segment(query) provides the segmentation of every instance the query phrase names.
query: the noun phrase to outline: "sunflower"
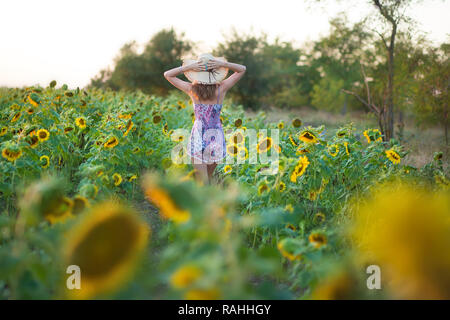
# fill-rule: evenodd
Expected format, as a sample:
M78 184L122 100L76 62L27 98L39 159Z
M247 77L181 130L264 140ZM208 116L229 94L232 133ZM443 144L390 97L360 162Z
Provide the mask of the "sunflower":
M391 162L395 164L399 164L401 160L401 159L400 155L396 152L394 150L390 149L391 150L386 150L385 153L387 157Z
M40 129L37 131L37 135L38 137L40 142L43 142L49 139L50 133L45 129Z
M368 129L364 131L363 134L366 138L368 142L369 143L377 141L382 141L382 137L381 133L379 129Z
M145 194L148 200L150 201L158 207L163 218L172 220L177 223L183 223L187 222L190 218L190 214L188 210L183 210L176 205L168 193L164 190L158 187L151 186L147 186L145 189Z
M34 135L30 137L27 137L26 142L27 140L27 142L30 146L32 148L36 148L38 146L39 142L39 138L35 135Z
M187 152L185 147L184 146L180 146L177 152L176 151L173 158L173 162L174 164L183 166L184 163L187 158Z
M78 195L74 197L72 201L73 201L72 213L76 215L80 213L85 210L85 209L90 207L90 204L88 199L80 195Z
M347 141L345 141L344 144L347 156L348 155L350 155L350 148Z
M114 183L115 186L119 186L121 184L122 180L122 176L120 174L116 173L114 173L112 177L113 177Z
M300 140L306 143L316 143L318 140L314 133L308 130L305 130L301 132L299 136L299 140Z
M284 127L284 123L285 122L281 121L277 124L277 128L279 129L283 129Z
M308 199L312 201L316 200L317 198L318 192L313 190L312 190L310 191L309 191L308 195Z
M273 143L273 139L268 137L264 137L266 138L261 139L257 146L257 152L260 153L267 152L272 147Z
M296 118L292 120L292 126L297 128L301 126L302 125L302 121L300 119Z
M198 267L194 265L185 265L176 270L170 277L170 282L171 286L177 289L183 289L191 285L202 276L202 270Z
M166 135L167 135L169 130L168 128L168 124L166 123L165 123L162 129L163 134Z
M129 177L128 181L130 182L136 179L137 179L137 175L133 175Z
M308 238L309 242L316 248L319 248L327 244L327 237L324 235L320 233L314 232L315 233L311 233Z
M135 153L139 153L140 152L140 148L139 147L135 147L132 152Z
M347 133L346 129L340 129L342 130L338 130L336 133L336 135L338 138L342 138L346 136L347 134Z
M86 121L83 117L79 117L75 119L77 120L75 121L77 126L82 129L86 128Z
M61 196L54 199L48 207L47 211L44 215L45 219L49 221L52 225L53 224L61 222L65 222L69 218L73 216L72 214L73 202L69 197Z
M299 260L303 257L299 254L293 254L293 248L295 248L294 244L291 239L287 238L282 239L278 244L277 242L277 247L280 252L282 256L292 261L297 260Z
M2 150L2 156L7 159L7 160L12 162L18 159L22 156L22 152L21 150L16 148L12 150L7 147Z
M258 195L260 195L264 193L269 191L270 190L269 186L265 183L263 181L263 184L262 182L258 188Z
M286 228L288 228L294 231L298 230L297 229L295 226L289 223L287 225L286 223Z
M34 109L33 108L29 108L28 110L27 108L27 112L30 116L31 115L34 113Z
M89 214L83 216L76 226L71 229L68 234L62 250L64 257L64 265L78 265L82 271L82 285L80 290L67 290L66 292L69 298L80 299L90 299L102 294L111 293L123 286L132 275L147 244L149 235L151 231L146 223L142 221L135 212L114 202L104 202L90 209Z
M6 135L7 131L8 133L8 128L6 127L2 127L0 131L0 136L2 136Z
M167 191L158 185L159 183L159 178L153 174L147 174L142 181L142 185L146 198L151 202L158 208L161 215L164 219L168 219L172 220L176 223L184 223L190 220L191 215L188 210L184 210L178 206Z
M243 133L240 131L239 131L235 133L229 138L229 142L232 144L236 144L239 145L245 142L245 139Z
M186 106L184 102L182 101L178 101L177 103L181 108L182 109L186 108Z
M239 149L240 148L236 145L234 144L231 144L227 145L227 153L234 157L236 157L238 153Z
M249 154L248 155L248 150L247 148L243 146L244 147L240 147L238 151L238 155L237 155L239 160L246 160L248 158Z
M295 147L297 146L297 144L294 140L291 134L289 135L289 139L292 145Z
M307 157L305 156L301 156L303 157L300 157L297 164L292 173L290 177L291 182L297 182L297 179L298 177L303 175L308 165L310 164Z
M118 139L114 136L110 138L109 138L105 144L104 145L105 148L113 148L118 145Z
M286 187L285 183L281 181L278 185L278 191L283 192L285 191Z
M324 222L326 218L324 214L322 212L318 212L314 215L313 222L316 224L320 224Z
M130 114L120 114L118 117L121 119L123 119L127 120L131 119L132 115Z
M150 148L150 150L149 148L146 152L146 155L150 155L153 154L154 150Z
M11 122L16 122L21 116L21 112L17 112L13 117L11 120Z
M328 152L331 156L336 157L339 152L339 148L337 144L331 144L333 145L329 145L327 149L328 149Z
M73 127L68 127L64 128L64 133L66 134L74 129Z
M239 126L240 128L243 122L242 119L238 118L239 119L236 119L234 123L235 127L239 128Z
M173 142L180 142L184 141L186 137L185 136L183 133L178 130L172 134L171 135L170 137Z
M38 106L38 102L33 100L31 96L32 95L28 95L27 99L29 103L33 105L35 107L37 107Z
M450 268L450 223L449 219L450 205L450 193L445 191L432 192L425 186L400 181L383 183L370 190L371 199L363 204L355 206L355 212L353 226L349 231L352 241L356 246L360 259L374 261L382 268L389 271L385 278L391 291L400 299L450 299L450 279L447 275ZM441 272L447 276L436 277Z
M124 134L123 135L125 138L133 127L134 125L134 124L130 119L127 123L126 128L126 130Z
M226 165L224 168L224 170L223 168L225 174L228 174L232 172L232 167L230 165Z
M309 149L308 149L304 146L299 146L296 151L296 155L298 155L305 154L310 152Z
M48 156L46 155L44 155L40 157L41 165L42 168L47 168L49 166L50 162L50 160Z
M293 206L291 205L293 204L287 204L284 209L284 210L290 212L291 214L294 210Z

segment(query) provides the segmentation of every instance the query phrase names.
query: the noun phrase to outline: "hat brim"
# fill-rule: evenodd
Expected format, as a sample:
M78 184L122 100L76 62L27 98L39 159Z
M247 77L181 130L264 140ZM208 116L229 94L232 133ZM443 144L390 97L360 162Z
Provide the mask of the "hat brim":
M196 81L196 82L204 84L212 84L219 83L226 78L228 72L228 68L222 67L209 71L188 71L184 72L187 79L192 82ZM185 66L194 63L199 60L191 59L184 59L182 66ZM226 62L228 61L223 57L214 57L214 59Z

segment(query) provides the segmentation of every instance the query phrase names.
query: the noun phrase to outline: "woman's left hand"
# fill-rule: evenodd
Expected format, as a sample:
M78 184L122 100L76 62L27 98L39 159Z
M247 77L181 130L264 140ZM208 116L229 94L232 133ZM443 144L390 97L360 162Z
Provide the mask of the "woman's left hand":
M217 69L223 66L223 61L218 60L214 59L210 59L207 64L208 70L213 69L211 70Z

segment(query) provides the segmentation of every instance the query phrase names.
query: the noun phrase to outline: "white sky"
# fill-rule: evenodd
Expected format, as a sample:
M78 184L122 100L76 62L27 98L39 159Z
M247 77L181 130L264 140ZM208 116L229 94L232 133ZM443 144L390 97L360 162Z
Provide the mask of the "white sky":
M299 47L304 41L317 39L321 35L327 34L329 27L328 20L342 10L346 11L351 21L355 22L360 19L369 8L366 1L358 0L359 5L350 5L343 1L338 5L332 0L328 0L326 8L308 4L301 0L232 0L222 1L128 0L124 1L108 0L11 0L0 2L0 9L2 15L0 21L0 86L20 87L40 84L45 87L51 80L57 80L58 86L66 83L72 88L86 86L92 77L112 62L122 45L133 39L142 45L163 28L174 26L177 33L185 32L185 37L193 41L207 51L224 39L222 35L230 35L232 26L245 33L252 32L257 36L262 31L267 32L270 42L276 36L280 36L281 40L294 42L294 46ZM411 14L420 24L420 29L429 33L429 39L439 43L446 40L450 31L450 1L426 0L424 4L412 9Z

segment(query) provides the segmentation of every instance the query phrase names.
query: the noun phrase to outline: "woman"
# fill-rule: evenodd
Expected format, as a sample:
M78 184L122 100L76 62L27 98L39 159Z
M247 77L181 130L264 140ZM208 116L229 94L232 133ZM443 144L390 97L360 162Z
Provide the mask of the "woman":
M245 73L246 67L242 65L228 62L223 58L216 58L209 54L202 54L195 60L186 60L182 66L174 68L165 72L164 77L177 88L188 94L191 98L194 106L195 120L188 143L187 151L191 159L195 172L195 179L206 184L211 184L213 173L217 165L226 155L226 148L225 139L220 118L220 114L225 94ZM186 76L192 83L180 80L176 76L184 72ZM229 68L235 72L231 76L224 80Z

